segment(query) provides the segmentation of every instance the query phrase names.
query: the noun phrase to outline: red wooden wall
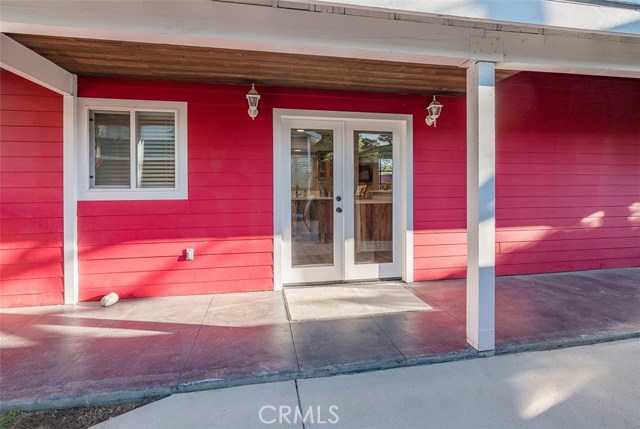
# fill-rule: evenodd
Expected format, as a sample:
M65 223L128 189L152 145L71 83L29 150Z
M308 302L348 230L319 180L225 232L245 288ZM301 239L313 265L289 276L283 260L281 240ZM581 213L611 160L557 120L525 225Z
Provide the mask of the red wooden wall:
M522 72L497 84L496 247L496 274L503 275L640 266L640 80ZM414 172L415 280L426 280L465 277L466 269L465 107L463 98L446 101L437 129L419 134L420 122L416 120L414 156Z
M5 70L0 70L0 307L58 304L63 303L63 219L62 156L63 152L62 133L62 96L35 84Z
M422 112L414 121L414 281L465 277L466 273L466 110L465 99L461 97L447 99L438 97L444 106L436 128L426 126Z
M246 101L239 88L231 87L157 82L123 81L84 78L79 80L79 96L96 97L188 101L189 200L167 201L83 201L78 204L79 272L81 300L97 299L110 291L115 291L125 298L146 296L179 295L235 291L265 290L273 288L272 197L272 150L269 138L270 125L264 117L252 122L246 113ZM195 261L183 261L183 248L195 248Z
M259 116L253 121L247 116L246 93L249 87L239 86L85 78L79 80L79 95L83 97L99 97L183 101L188 102L189 140L189 199L182 201L122 201L106 202L84 201L78 204L80 300L96 299L113 290L126 297L260 290L273 289L273 212L272 107L335 110L414 113L422 118L427 98L420 97L277 88L258 88L262 96ZM195 247L195 260L189 263L181 259L185 247ZM427 133L420 128L418 135Z
M88 78L79 78L79 96L188 102L189 164L189 199L176 201L83 201L78 204L80 300L97 299L113 289L123 297L133 297L257 290L273 288L272 107L414 114L414 275L416 280L464 277L466 260L466 163L465 98L439 97L445 106L436 129L423 123L429 97L261 87L260 115L252 122L246 114L246 86L237 86ZM530 273L640 265L640 87L634 80L521 73L500 83L497 92L497 274ZM3 71L2 100L2 287L0 293L8 306L62 302L62 162L61 97ZM195 262L182 261L183 248L195 247Z
M521 73L497 85L497 220L497 274L535 273L634 266L640 266L640 80L527 73Z

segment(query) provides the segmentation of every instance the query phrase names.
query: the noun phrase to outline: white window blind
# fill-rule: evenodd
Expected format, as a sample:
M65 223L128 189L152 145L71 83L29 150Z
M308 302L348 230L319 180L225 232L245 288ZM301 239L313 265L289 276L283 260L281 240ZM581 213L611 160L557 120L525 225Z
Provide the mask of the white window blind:
M95 187L129 188L131 180L130 175L130 113L94 113L93 118L94 130L93 183Z
M176 137L175 116L172 112L136 112L137 161L137 188L173 188L175 184L175 141Z

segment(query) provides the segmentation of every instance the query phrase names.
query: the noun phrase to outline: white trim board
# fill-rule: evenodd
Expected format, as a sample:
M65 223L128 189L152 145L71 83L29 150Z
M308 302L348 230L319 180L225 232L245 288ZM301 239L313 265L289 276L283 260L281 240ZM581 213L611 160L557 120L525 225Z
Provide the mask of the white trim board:
M617 7L611 2L599 4L582 4L576 1L524 0L510 1L491 1L477 2L466 0L398 0L391 2L387 0L342 0L338 1L322 0L286 0L295 3L313 3L330 6L351 7L367 10L374 10L394 13L421 14L473 21L575 29L581 31L595 31L603 33L629 34L640 35L640 5L624 4Z
M430 22L420 21L421 15L416 13L415 20L382 19L375 17L316 12L218 2L189 2L187 8L182 2L156 2L136 1L120 2L117 9L109 2L88 2L80 6L73 2L38 2L24 1L3 1L3 12L0 18L3 32L9 32L86 38L291 53L461 66L468 60L495 61L497 69L508 68L510 63L518 63L521 70L545 70L554 72L633 77L640 77L640 37L634 35L623 37L612 32L605 35L564 28L545 29L537 25L525 31L474 20L471 26L468 22L452 23L441 17L422 14L422 18L429 17Z
M67 71L33 51L18 43L4 34L0 34L0 66L5 69L14 73L41 86L63 95L76 95L76 76Z
M76 97L72 95L63 95L63 102L63 209L64 217L63 221L64 227L64 263L63 267L64 299L64 304L76 304L79 300L78 246L77 217L76 154Z

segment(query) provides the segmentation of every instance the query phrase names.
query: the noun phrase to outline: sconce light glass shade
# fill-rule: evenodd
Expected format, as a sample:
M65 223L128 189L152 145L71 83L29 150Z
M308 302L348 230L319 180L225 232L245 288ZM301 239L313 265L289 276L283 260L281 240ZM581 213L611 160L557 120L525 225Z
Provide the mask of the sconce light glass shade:
M254 120L258 115L258 105L260 97L259 93L255 89L254 83L251 89L247 94L246 97L247 98L249 107L248 112L249 116Z
M435 99L434 95L432 101L427 108L428 115L425 120L428 126L432 125L436 128L436 119L440 116L443 105Z

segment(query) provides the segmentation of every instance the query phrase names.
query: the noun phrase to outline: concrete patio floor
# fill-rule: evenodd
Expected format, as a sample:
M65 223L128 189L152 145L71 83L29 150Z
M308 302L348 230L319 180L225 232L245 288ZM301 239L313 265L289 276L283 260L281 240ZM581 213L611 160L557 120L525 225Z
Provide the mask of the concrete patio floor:
M124 300L112 307L102 308L95 302L69 306L36 307L0 310L0 407L30 410L101 404L183 392L263 382L299 379L476 357L477 353L465 342L465 280L450 280L406 285L420 298L433 307L432 311L399 313L347 319L289 322L281 292L265 292ZM622 269L553 274L501 277L496 284L496 353L549 348L640 336L640 268Z
M542 429L637 429L640 418L640 379L636 376L640 370L640 338L546 351L500 355L485 359L470 359L442 364L416 366L330 377L267 383L172 395L96 425L89 429L239 429L322 429L387 429L392 428L415 429L435 428L476 429L501 428Z

